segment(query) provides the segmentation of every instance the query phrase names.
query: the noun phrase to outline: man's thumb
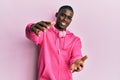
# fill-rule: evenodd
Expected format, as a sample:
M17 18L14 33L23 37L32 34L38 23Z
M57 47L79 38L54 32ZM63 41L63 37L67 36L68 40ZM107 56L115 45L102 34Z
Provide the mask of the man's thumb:
M53 21L49 24L54 25L55 25L55 23L57 22Z
M89 57L87 55L86 55L82 57L81 59L83 62Z

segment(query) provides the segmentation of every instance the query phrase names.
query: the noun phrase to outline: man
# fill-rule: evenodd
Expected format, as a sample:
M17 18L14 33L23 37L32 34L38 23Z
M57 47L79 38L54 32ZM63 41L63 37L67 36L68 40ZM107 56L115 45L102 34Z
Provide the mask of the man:
M42 21L35 23L28 24L26 28L26 34L27 38L33 41L38 47L40 49L38 61L38 80L72 80L72 72L79 71L83 68L84 61L87 59L87 56L82 57L81 48L81 43L80 38L79 38L69 31L68 32L67 28L69 25L71 23L74 12L71 6L65 5L66 6L62 6L56 14L56 22L50 22Z

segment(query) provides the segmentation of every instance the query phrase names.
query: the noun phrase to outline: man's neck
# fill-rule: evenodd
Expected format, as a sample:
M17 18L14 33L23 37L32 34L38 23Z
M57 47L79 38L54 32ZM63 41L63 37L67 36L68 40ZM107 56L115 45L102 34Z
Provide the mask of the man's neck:
M59 30L60 31L66 31L66 29L63 29L59 27L56 25L55 24L55 28Z

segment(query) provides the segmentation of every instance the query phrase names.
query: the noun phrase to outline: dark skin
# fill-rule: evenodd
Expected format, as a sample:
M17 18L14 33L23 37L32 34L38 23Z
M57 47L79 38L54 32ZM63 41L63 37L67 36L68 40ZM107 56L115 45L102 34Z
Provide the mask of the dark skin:
M57 13L56 14L56 18L57 18L55 26L57 29L62 30L60 31L66 30L67 26L68 27L72 20L73 14L73 12L72 11L67 9L64 9L62 10Z
M57 29L61 31L65 31L71 22L72 20L73 14L74 14L71 10L67 9L62 9L61 11L57 12L55 16L56 16L56 22L53 22L41 21L31 26L30 30L36 34L37 36L40 31L41 31L45 32L47 28L48 29L50 26L54 25ZM74 72L80 70L84 67L84 62L87 58L86 54L85 57L84 55L81 59L77 59L71 66L71 72Z

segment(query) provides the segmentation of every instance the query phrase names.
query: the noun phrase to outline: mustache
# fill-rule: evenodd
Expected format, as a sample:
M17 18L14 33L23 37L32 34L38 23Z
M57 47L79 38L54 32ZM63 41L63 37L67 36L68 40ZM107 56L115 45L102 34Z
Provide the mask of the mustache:
M60 23L64 23L68 24L68 22L67 22L63 20L64 21L60 21Z

